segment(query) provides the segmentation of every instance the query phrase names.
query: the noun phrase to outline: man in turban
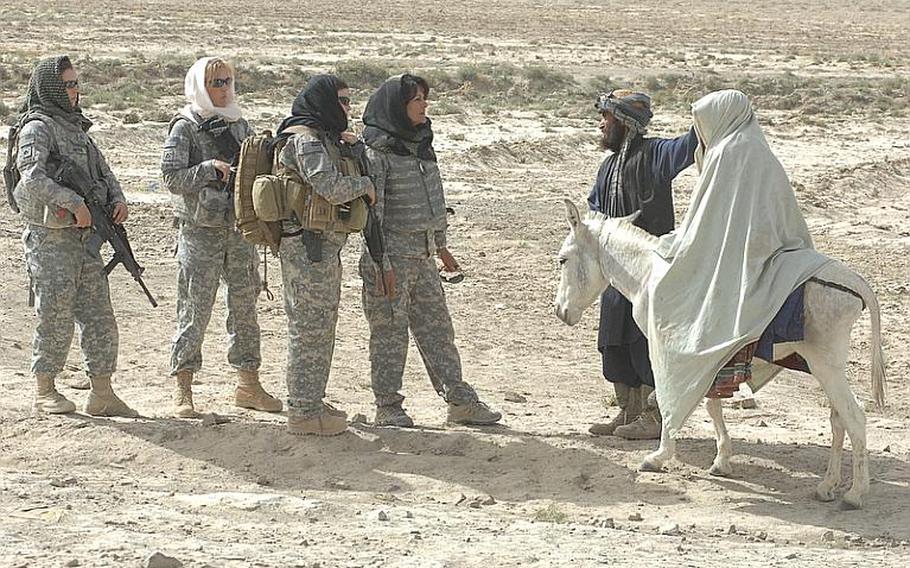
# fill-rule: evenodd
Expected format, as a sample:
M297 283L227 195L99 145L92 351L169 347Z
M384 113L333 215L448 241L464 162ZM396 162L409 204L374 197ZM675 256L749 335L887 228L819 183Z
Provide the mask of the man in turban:
M694 129L675 139L645 138L647 127L652 117L651 100L647 94L628 90L616 90L600 95L595 105L601 116L600 126L602 147L609 152L601 165L588 200L591 209L612 217L622 217L640 211L634 224L657 237L674 229L674 213L671 182L679 173L693 163L698 140ZM614 385L620 413L609 422L593 424L589 431L595 435L614 435L629 439L658 439L660 432L660 415L653 395L654 381L648 353L648 342L633 319L631 303L611 286L602 296L598 343L602 358L604 378Z

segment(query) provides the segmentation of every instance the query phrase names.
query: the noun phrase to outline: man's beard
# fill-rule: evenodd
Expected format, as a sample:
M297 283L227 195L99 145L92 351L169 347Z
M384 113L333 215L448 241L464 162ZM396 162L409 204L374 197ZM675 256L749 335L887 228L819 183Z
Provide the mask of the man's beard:
M602 150L610 150L614 152L619 152L622 146L626 131L625 127L619 124L614 124L605 134L604 132L599 142Z

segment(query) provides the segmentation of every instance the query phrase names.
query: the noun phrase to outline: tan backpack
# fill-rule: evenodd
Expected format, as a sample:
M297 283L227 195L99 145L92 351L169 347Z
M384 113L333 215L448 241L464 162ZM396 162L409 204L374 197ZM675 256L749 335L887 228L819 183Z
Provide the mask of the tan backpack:
M245 240L257 245L268 246L274 254L278 251L281 237L281 216L271 215L261 216L255 204L255 188L260 178L273 177L274 138L269 130L262 133L247 138L242 142L236 169L234 183L234 206L237 228Z
M274 254L278 251L282 235L282 222L289 220L294 216L305 230L316 232L339 232L350 233L362 231L367 223L367 206L362 198L342 205L333 205L311 189L311 185L293 171L280 165L279 156L289 137L273 137L268 130L262 134L247 138L241 146L234 183L236 226L246 240L254 244L268 246ZM338 167L344 175L362 175L356 161L352 158L343 158ZM292 134L300 132L304 127L291 127L286 130Z

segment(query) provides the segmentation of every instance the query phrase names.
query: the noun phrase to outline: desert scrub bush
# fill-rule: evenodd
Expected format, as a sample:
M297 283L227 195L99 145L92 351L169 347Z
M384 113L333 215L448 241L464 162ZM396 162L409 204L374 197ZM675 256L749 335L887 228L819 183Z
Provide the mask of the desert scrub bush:
M261 64L245 65L237 69L237 93L273 94L277 96L294 96L302 86L306 83L310 76L309 72L287 70L283 71L277 70L267 65L269 64Z
M343 79L350 85L352 89L374 89L381 85L391 74L389 67L386 64L374 61L364 60L347 60L338 62L335 69L337 75Z
M529 93L538 94L548 94L558 92L565 92L577 89L577 84L574 77L565 72L542 66L533 66L522 69L522 74L527 83L527 88Z
M431 101L432 114L438 115L459 114L463 112L461 107L447 98L436 101Z
M568 517L566 513L561 510L555 503L551 503L551 504L536 511L534 516L534 520L539 522L560 523L564 523L568 521Z

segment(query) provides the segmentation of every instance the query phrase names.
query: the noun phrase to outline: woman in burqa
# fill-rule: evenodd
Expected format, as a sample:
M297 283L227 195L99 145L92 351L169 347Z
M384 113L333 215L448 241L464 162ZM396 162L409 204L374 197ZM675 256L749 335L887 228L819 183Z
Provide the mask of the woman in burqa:
M333 353L340 298L342 270L340 254L348 238L347 233L332 231L317 232L305 230L297 218L283 223L284 237L279 251L283 281L285 311L288 318L288 356L287 371L288 401L288 431L294 434L334 435L343 433L347 426L347 414L324 402ZM333 75L313 76L295 99L289 116L279 126L277 135L288 139L279 152L279 173L304 182L332 205L339 206L365 196L372 202L376 200L372 182L360 170L357 155L364 148L353 133L347 131L351 103L348 85Z
M424 79L409 74L388 79L370 98L364 114L364 136L370 173L377 191L375 213L382 227L384 253L380 262L375 262L365 247L359 268L363 281L363 308L370 327L371 381L377 407L375 421L377 425L411 427L414 423L403 408L402 379L408 347L408 331L413 335L433 386L448 404L448 421L463 424L493 424L502 416L481 402L472 386L463 380L459 354L454 342L454 331L435 261L438 256L446 270L458 271L458 264L447 248L446 233L447 226L445 198L433 144L432 124L426 113L430 88Z

